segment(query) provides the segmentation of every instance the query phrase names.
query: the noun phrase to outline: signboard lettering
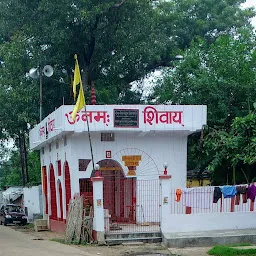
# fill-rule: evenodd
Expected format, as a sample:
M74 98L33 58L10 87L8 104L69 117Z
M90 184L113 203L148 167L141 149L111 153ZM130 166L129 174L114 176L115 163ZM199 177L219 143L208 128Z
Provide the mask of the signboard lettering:
M139 110L137 109L114 109L114 127L127 128L127 127L138 128L139 126Z

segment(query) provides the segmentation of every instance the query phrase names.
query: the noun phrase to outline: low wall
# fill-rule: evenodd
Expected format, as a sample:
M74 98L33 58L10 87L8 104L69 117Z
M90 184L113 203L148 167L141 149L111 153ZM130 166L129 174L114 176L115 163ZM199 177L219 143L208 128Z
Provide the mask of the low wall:
M66 226L65 222L61 221L53 220L50 219L50 229L51 231L63 234L65 234L66 230Z
M169 215L165 220L161 228L162 233L169 233L190 232L202 231L221 230L244 229L256 228L256 223L254 220L256 216L256 212L235 212L231 213L219 213L197 214L179 214Z
M29 188L25 187L23 190L24 196L24 207L27 207L28 214L28 218L30 222L33 221L33 215L36 214L42 214L42 191L41 184L40 186L36 186L30 187Z

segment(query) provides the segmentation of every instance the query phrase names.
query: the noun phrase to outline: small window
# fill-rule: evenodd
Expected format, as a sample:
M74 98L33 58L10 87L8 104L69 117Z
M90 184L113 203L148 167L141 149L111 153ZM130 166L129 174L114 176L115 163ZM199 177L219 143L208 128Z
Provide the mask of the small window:
M64 140L64 146L68 145L67 144L67 137L65 135Z
M101 133L101 141L115 141L115 136L114 135L116 134L112 133Z
M57 140L56 143L56 149L60 148L59 147L59 140Z
M89 164L91 160L92 159L79 159L78 161L79 167L79 171L86 171Z
M49 145L49 152L51 152L51 142Z

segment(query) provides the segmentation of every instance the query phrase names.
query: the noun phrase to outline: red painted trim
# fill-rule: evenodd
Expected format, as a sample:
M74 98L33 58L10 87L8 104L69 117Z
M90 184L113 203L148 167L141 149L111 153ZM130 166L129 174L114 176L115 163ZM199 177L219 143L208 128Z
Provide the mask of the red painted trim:
M190 207L186 207L186 214L191 214L192 210L192 208Z
M112 158L112 151L108 150L106 150L106 157L107 159Z
M68 213L68 208L69 202L71 198L71 187L70 172L69 165L67 161L65 161L64 166L64 178L65 192L66 196L65 194L66 202L66 213Z
M233 212L235 211L235 197L234 197L232 198L231 199L231 207L230 211Z
M59 183L58 187L59 193L59 199L60 213L60 220L63 220L63 206L62 191L62 186L60 182Z
M48 198L47 185L48 187L47 182L48 182L47 179L47 175L46 166L42 166L42 178L43 188L43 192L45 200L45 214L48 214Z
M93 230L92 232L92 236L94 241L97 241L97 231Z
M254 202L252 200L250 203L250 211L254 211Z
M57 161L58 169L58 176L61 176L61 160L59 160Z
M160 174L159 179L171 179L173 177L170 175L161 175Z
M91 179L92 183L94 181L103 181L104 179L104 177L92 177Z
M50 230L58 233L65 234L66 230L66 226L65 222L61 221L55 220L50 219L49 223L50 225Z
M54 168L52 164L50 164L50 201L51 209L51 213L50 217L53 219L57 219L57 197L56 192L55 177Z
M220 212L224 211L223 210L223 198L221 196L220 201L221 199L220 208Z

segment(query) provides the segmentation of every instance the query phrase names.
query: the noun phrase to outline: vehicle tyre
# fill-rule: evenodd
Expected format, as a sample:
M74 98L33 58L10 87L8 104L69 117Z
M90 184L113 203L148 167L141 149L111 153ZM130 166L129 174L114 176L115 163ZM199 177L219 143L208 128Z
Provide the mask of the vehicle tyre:
M4 226L7 226L7 221L5 219L4 224Z

